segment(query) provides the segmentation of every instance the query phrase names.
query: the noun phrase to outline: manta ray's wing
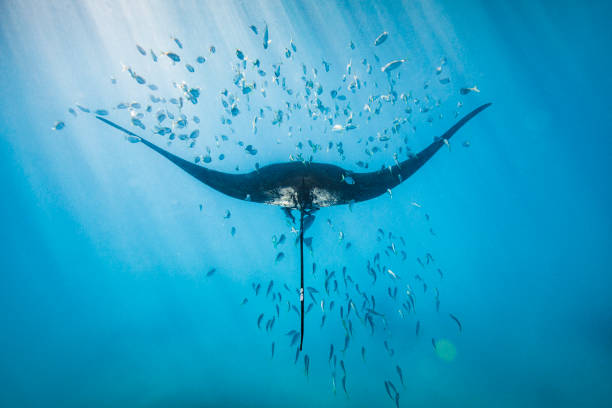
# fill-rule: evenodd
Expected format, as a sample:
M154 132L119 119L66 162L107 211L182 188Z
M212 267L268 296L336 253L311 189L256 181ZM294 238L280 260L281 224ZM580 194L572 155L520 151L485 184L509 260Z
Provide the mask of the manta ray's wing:
M367 173L352 173L351 175L355 182L350 189L350 195L349 199L358 202L371 199L383 194L407 179L429 160L457 131L471 119L479 113L491 105L491 103L487 103L477 108L465 116L440 137L419 153L391 168Z
M171 161L179 167L203 183L220 192L227 195L238 199L263 203L269 199L264 195L260 186L261 178L257 176L256 172L237 174L232 174L211 170L195 164L176 156L130 131L100 116L96 116L96 118L132 137L136 138L145 145Z

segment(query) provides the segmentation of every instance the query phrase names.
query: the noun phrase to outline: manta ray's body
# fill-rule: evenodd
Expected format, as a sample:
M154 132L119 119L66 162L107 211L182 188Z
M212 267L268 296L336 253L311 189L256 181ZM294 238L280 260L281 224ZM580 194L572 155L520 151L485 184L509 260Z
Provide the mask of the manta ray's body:
M404 161L387 169L363 173L356 173L331 164L292 162L267 165L254 172L239 174L231 174L208 169L185 160L161 148L126 129L104 118L96 116L102 121L135 138L171 161L201 182L222 193L238 199L283 207L300 211L301 288L300 292L301 310L301 336L303 341L304 294L303 289L303 229L304 214L309 214L319 208L364 201L380 196L407 179L432 157L464 124L492 104L488 103L477 108L462 118L445 133L420 152Z

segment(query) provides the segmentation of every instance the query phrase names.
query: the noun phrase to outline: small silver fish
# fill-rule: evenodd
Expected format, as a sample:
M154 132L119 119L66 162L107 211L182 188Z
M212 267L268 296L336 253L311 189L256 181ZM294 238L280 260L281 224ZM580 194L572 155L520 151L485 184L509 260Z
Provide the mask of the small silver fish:
M174 62L180 62L180 56L172 52L164 52L163 54L167 56L169 58Z
M470 88L461 88L460 90L460 94L463 95L469 94L471 92L480 93L480 90L475 86L474 86Z
M264 49L267 49L271 41L269 40L269 36L268 27L266 23L263 39L263 45Z
M405 387L404 381L403 378L403 374L400 366L398 365L396 365L396 370L400 379L401 384Z
M257 320L257 326L260 330L261 326L261 322L264 316L263 312L262 314L260 314Z
M388 63L380 69L384 73L385 73L389 72L398 68L403 63L407 61L406 59L402 59L398 60L395 60Z
M458 326L460 334L462 331L462 326L458 318L452 314L450 313L449 312L449 316L455 321Z
M381 33L375 40L374 42L374 46L378 46L385 42L387 40L389 33L385 31L386 32Z
M304 356L305 372L305 373L308 378L309 373L309 369L310 359L308 355L307 354Z

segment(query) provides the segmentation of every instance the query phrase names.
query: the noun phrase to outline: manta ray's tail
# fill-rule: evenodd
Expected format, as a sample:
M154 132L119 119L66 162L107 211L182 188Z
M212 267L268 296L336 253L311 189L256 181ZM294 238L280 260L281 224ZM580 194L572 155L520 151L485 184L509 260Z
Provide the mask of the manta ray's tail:
M304 238L303 239L304 231L304 211L302 208L300 211L300 245L301 279L300 293L301 313L300 312L301 320L300 343L299 350L302 350L304 331L304 263L303 244Z

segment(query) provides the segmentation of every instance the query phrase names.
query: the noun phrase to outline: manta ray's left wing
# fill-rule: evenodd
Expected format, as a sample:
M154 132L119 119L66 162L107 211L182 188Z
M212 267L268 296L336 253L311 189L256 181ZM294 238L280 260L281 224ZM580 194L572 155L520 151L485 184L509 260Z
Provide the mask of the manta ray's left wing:
M109 120L96 115L96 118L109 125L137 139L146 146L163 156L200 181L214 189L222 193L235 198L243 200L264 203L268 198L264 195L260 186L261 181L256 172L237 174L231 174L208 169L185 160L165 150L132 132Z
M491 105L491 103L487 103L475 109L462 118L446 132L435 140L430 145L414 156L400 163L396 166L392 166L390 170L386 169L367 173L352 173L351 175L355 182L350 188L345 188L347 197L356 202L368 200L383 194L407 179L421 167L464 125L471 119Z

